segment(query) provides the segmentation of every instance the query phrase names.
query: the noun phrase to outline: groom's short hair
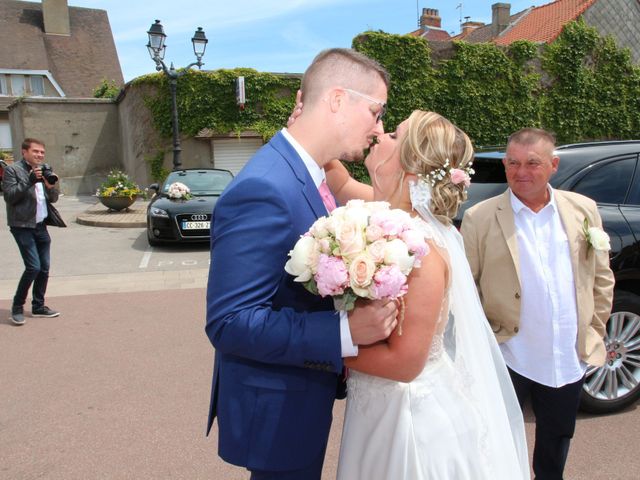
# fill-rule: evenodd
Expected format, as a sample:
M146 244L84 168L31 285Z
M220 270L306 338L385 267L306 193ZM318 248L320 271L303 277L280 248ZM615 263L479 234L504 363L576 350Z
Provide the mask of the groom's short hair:
M301 87L303 95L303 103L311 104L318 100L326 90L336 87L348 88L369 93L378 85L380 80L384 82L385 86L389 87L389 75L385 68L376 61L352 49L338 48L324 50L317 55L307 69L303 77Z

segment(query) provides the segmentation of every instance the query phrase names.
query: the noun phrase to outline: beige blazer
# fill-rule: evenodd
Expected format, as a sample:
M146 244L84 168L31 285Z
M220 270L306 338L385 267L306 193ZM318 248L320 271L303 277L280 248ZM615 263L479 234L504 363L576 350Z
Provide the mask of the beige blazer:
M510 190L502 194L479 203L465 212L461 228L466 252L485 312L498 341L503 342L517 334L520 320L520 298L522 289L526 287L526 278L521 278L519 270L518 248L513 211L510 202ZM580 359L592 365L601 366L605 363L606 351L604 344L605 326L610 314L613 296L614 279L607 252L597 251L589 246L583 232L583 224L585 217L591 226L603 227L595 202L584 196L571 192L554 190L555 201L570 244L571 261L575 282L578 319L578 335L577 346Z

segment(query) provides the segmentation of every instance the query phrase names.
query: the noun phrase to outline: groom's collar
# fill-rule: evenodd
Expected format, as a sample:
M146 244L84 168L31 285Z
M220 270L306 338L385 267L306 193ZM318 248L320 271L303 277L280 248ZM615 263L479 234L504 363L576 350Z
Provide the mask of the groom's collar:
M326 178L324 170L320 168L313 158L311 156L293 137L285 127L281 131L283 136L299 155L311 177L316 187L319 187L322 182Z

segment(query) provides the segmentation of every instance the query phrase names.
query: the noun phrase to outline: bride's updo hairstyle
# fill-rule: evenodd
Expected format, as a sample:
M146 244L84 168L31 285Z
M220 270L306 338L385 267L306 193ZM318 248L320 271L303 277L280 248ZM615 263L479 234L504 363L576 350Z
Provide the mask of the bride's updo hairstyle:
M416 110L409 117L407 132L401 144L400 157L401 166L404 172L414 174L421 177L421 181L427 181L432 187L432 198L430 208L438 220L447 225L452 223L452 218L456 216L460 206L466 199L465 182L453 183L450 169L458 169L469 172L474 152L470 139L465 133L444 117L434 112L428 112Z

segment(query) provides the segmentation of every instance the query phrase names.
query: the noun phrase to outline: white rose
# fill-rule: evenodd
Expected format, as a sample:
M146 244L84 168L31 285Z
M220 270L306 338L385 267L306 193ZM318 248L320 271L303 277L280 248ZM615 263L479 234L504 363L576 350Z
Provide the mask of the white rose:
M345 221L352 222L356 224L360 229L364 229L367 226L370 214L369 210L365 206L365 202L358 200L352 200L348 202L347 207L344 214Z
M387 265L397 265L403 274L408 275L413 267L414 263L414 258L410 255L406 244L401 239L394 239L386 243L384 258L384 263Z
M589 242L593 248L597 251L608 251L611 249L610 242L610 238L608 234L600 228L596 227L588 227Z
M285 264L285 271L295 277L294 281L299 282L306 282L310 280L312 276L311 262L313 257L317 256L318 249L314 238L310 236L302 236L295 245L293 250L289 252L290 259Z
M367 202L365 205L369 212L373 214L374 213L385 210L389 210L390 206L391 205L387 202L383 201L374 201L370 202Z
M310 230L312 236L318 239L321 239L329 235L329 226L330 222L329 218L325 217L321 217L315 221Z

